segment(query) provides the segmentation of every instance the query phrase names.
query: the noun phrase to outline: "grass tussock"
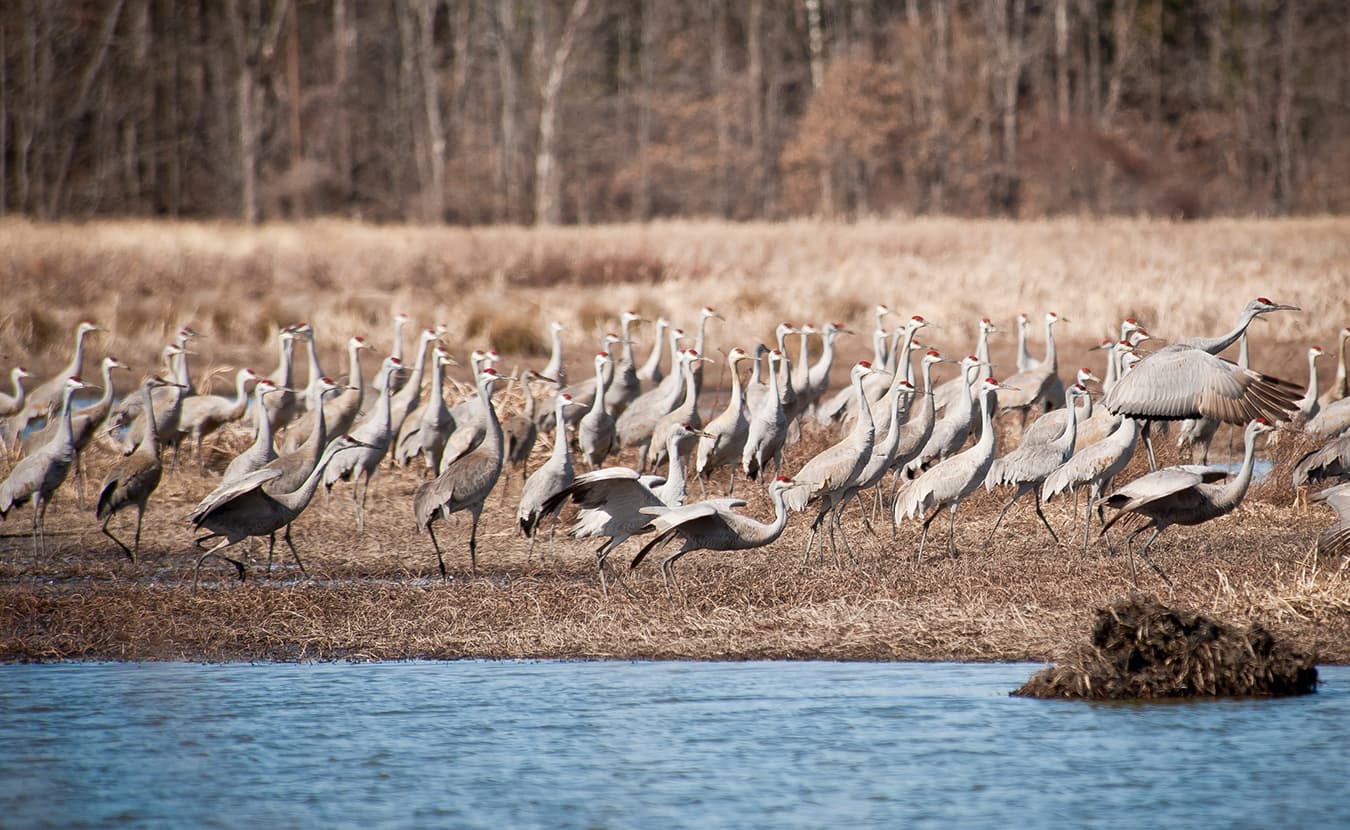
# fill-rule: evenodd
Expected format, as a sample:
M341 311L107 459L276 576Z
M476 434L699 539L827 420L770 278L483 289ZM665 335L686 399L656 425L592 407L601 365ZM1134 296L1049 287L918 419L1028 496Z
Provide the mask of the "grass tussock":
M1224 623L1201 614L1165 604L1150 595L1134 594L1098 610L1090 642L1048 669L1042 670L1012 694L1025 697L1118 700L1212 696L1274 696L1306 694L1316 691L1317 673L1313 656L1291 647L1258 623L1245 627Z

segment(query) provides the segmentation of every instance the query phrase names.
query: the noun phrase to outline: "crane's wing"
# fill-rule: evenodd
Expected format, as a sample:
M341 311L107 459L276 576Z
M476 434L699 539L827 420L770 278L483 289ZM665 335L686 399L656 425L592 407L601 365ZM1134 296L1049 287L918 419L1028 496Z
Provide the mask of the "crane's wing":
M1170 496L1210 480L1226 477L1226 472L1218 468L1205 468L1195 464L1165 468L1145 475L1119 488L1104 500L1107 505L1127 512L1156 500Z
M1343 483L1323 490L1313 495L1311 501L1325 503L1335 511L1339 519L1344 520L1350 519L1350 483Z
M1317 479L1342 476L1350 469L1350 436L1341 436L1306 454L1296 463L1293 474L1293 486L1298 487L1306 484L1312 479Z
M215 509L239 496L259 488L282 475L282 471L275 468L263 468L223 484L204 498L186 518L196 526L207 515Z
M1227 423L1242 424L1260 416L1272 421L1287 420L1288 414L1296 409L1303 390L1292 383L1241 367L1195 348L1173 345L1148 356L1120 380L1105 397L1103 404L1111 412L1140 418L1171 420L1200 417L1211 417Z

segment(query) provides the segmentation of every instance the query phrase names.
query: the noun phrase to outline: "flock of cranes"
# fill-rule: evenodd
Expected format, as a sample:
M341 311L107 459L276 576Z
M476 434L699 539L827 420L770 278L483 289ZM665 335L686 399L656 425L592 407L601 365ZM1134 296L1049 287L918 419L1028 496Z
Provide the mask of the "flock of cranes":
M646 321L628 310L570 384L561 323L550 324L551 357L544 369L502 375L491 349L468 354L472 386L451 405L445 373L457 363L446 347L444 326L422 330L409 366L403 351L407 315L395 316L392 347L368 385L361 361L372 345L358 335L347 338L347 372L336 382L321 369L314 326L301 323L277 334L278 369L266 376L241 368L229 396L195 393L189 363L196 332L185 326L163 350L164 368L119 401L114 372L129 368L111 355L101 360L101 396L77 409L88 336L100 329L89 321L76 326L71 363L49 380L26 391L27 370L12 369L13 394L0 395L1 437L16 460L0 487L0 517L30 504L34 560L44 553L46 508L96 438L123 452L99 488L94 511L102 531L135 563L147 507L163 477L162 447L204 463L202 443L228 424L251 423L254 441L228 463L221 480L184 520L199 535L194 584L206 558L218 557L246 575L246 561L230 549L248 539L267 537L269 570L278 532L303 571L290 531L318 490L349 482L356 534L364 533L368 494L383 463L423 469L410 509L417 529L428 534L442 577L449 575L436 524L467 512L469 565L476 572L479 522L505 472L518 468L523 479L516 517L525 537L553 536L565 508L576 508L567 534L600 541L594 553L603 586L608 556L634 535L644 539L630 566L671 545L659 568L669 584L674 561L695 550L748 550L779 539L792 512L816 509L804 552L852 550L841 519L850 504L889 511L892 526L912 519L922 522L915 556L922 559L930 525L947 510L946 551L957 556L954 533L961 502L980 488L1012 488L990 537L1017 502L1030 493L1039 523L1060 543L1041 505L1063 495L1085 496L1082 551L1091 546L1094 511L1100 539L1117 523L1131 527L1124 544L1167 580L1148 552L1159 534L1172 525L1199 524L1236 509L1252 481L1257 438L1280 425L1325 439L1295 467L1295 486L1350 478L1350 407L1344 362L1350 327L1341 331L1338 379L1324 396L1316 382L1317 347L1310 351L1307 389L1249 367L1246 329L1259 316L1297 308L1258 297L1244 307L1234 328L1219 338L1186 337L1145 353L1150 334L1133 318L1101 346L1107 357L1104 378L1084 367L1067 386L1060 376L1053 312L1043 315L1044 359L1035 360L1026 345L1031 318L1018 316L1017 371L1000 381L993 377L988 338L998 326L981 319L974 353L957 361L919 343L917 334L933 323L918 314L888 330L889 307L876 306L872 358L852 366L847 387L827 396L837 337L851 332L844 324L777 326L774 344L725 351L731 389L725 407L704 424L701 407L707 326L722 315L700 308L692 335L659 318L647 360L636 363L633 328ZM1152 444L1159 423L1180 421L1180 442L1205 453L1219 423L1245 426L1243 460L1236 472L1199 463L1157 469ZM1318 494L1340 517L1318 542L1328 552L1350 551L1350 483ZM805 430L838 430L835 440L786 477L783 453ZM748 503L734 495L740 476L765 488L775 515L767 525L737 511ZM1152 472L1112 490L1143 439ZM518 383L525 407L510 417L500 416L493 393ZM1010 452L999 445L999 418L1015 411L1020 439ZM689 502L689 473L703 490L726 475L726 496ZM119 513L134 508L137 522L130 546L109 527ZM530 473L531 453L541 434L553 443L547 460ZM298 385L296 346L305 350L308 383ZM956 377L935 385L934 371L956 365ZM1237 363L1218 355L1240 341ZM1134 539L1149 528L1154 533L1134 552ZM634 466L605 466L626 455Z

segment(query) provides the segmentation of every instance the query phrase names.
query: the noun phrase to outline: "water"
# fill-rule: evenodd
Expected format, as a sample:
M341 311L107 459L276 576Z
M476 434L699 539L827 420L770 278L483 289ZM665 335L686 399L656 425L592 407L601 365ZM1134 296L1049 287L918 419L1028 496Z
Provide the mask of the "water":
M220 827L735 827L1274 827L1347 826L1350 802L1342 792L1350 762L1350 667L1326 668L1320 694L1297 699L1132 705L1031 701L1006 696L1038 666L997 664L455 662L315 665L76 664L0 666L0 823L7 827L51 826Z

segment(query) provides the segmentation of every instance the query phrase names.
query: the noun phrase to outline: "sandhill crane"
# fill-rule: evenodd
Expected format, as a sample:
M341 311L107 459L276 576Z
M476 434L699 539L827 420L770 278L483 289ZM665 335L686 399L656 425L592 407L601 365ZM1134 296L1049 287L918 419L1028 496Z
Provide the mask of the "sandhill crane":
M398 358L400 362L404 364L403 331L411 319L407 313L399 312L392 319L393 331L391 345L388 355ZM382 391L386 379L378 373L372 380L371 388L378 393ZM397 374L389 379L394 382L392 392L397 393L404 385L407 377Z
M796 390L792 381L792 366L785 343L786 337L791 334L795 333L799 330L787 322L783 322L775 329L775 339L781 359L777 367L778 375L778 394L790 426L798 413Z
M869 401L873 401L874 421L878 416L877 405L891 384L885 379L889 374L893 380L904 380L912 383L913 379L910 375L911 364L909 356L917 330L933 324L921 316L913 315L904 327L896 327L891 336L893 344L884 372L877 372L864 380L864 387ZM817 419L823 423L843 418L845 425L856 414L853 410L853 397L851 388L845 386L818 408ZM884 347L873 351L884 352Z
M749 433L749 422L738 367L741 362L751 358L741 347L735 347L726 355L731 377L731 388L728 402L724 410L704 427L705 437L699 439L696 452L695 472L700 481L705 481L712 472L725 465L731 469L728 487L729 496L734 490L736 464L740 457Z
M1245 307L1235 328L1226 335L1213 338L1189 338L1167 346L1143 359L1134 370L1120 379L1103 401L1103 406L1113 412L1148 421L1211 417L1223 422L1239 424L1260 417L1272 422L1284 419L1295 410L1301 390L1294 384L1223 360L1216 355L1235 342L1257 316L1280 310L1300 310L1294 306L1275 303L1266 298L1257 298ZM1150 446L1150 467L1155 466Z
M1105 339L1097 349L1107 352L1105 375L1102 385L1103 393L1109 392L1114 386L1121 374L1119 356L1115 350L1118 343L1123 342L1132 347L1136 347L1142 342L1152 338L1134 318L1127 318L1122 322L1120 339L1116 340L1109 338Z
M934 390L936 408L940 413L953 406L964 407L963 399L967 401L971 400L972 387L976 385L980 377L988 375L991 369L988 344L990 335L999 331L989 318L985 317L979 322L976 348L973 355L980 368L973 375L968 375L963 371L959 376L941 384Z
M278 391L264 399L264 407L261 411L268 419L273 432L279 432L291 423L299 413L299 404L293 388L294 380L293 354L296 335L291 329L287 328L278 333L278 367L269 376Z
M393 435L391 419L392 396L390 392L391 385L387 377L375 409L355 425L351 435L357 442L328 463L323 475L323 483L328 493L338 480L350 481L352 485L352 498L358 534L364 533L364 510L371 479L388 451ZM380 371L389 376L398 371L401 365L396 358L387 357ZM361 499L357 500L357 489L361 489ZM364 477L364 488L359 486Z
M851 499L865 491L878 486L896 460L896 453L900 445L915 389L907 380L897 379L881 403L882 415L887 425L885 433L874 444L872 452L854 482L846 488L837 501L834 523L835 528L841 528L838 516ZM864 513L864 521L870 526Z
M895 489L899 486L899 477L925 448L930 440L936 422L935 405L931 375L932 367L939 363L955 361L942 357L937 350L928 350L920 362L920 373L922 381L921 397L918 411L914 412L912 406L909 417L902 426L897 445L889 469L897 471Z
M235 481L261 468L276 458L277 454L274 445L270 419L265 417L256 418L255 429L255 440L248 448L233 459L227 466L222 477L222 483ZM280 393L271 378L260 378L254 387L254 412L264 412L264 402L267 395Z
M885 318L896 313L888 306L884 304L876 304L873 311L874 315L874 366L887 372L893 372L895 367L892 363L892 357L888 350L885 335L886 331ZM882 337L879 341L875 339L875 332L882 332Z
M328 434L337 435L350 431L363 405L365 393L364 379L360 361L360 352L373 348L360 335L348 339L349 371L347 377L347 386L324 402L326 427ZM311 410L295 422L290 430L291 438L288 442L288 449L296 449L303 436L309 435L314 429L315 415Z
M700 309L697 335L695 339L694 350L701 355L706 355L705 343L706 327L709 320L713 318L724 322L725 318L710 306L705 306ZM694 374L696 386L701 390L702 384L702 363L696 363L691 367Z
M487 428L487 435L478 447L449 463L436 479L419 485L414 495L414 512L418 529L429 534L436 553L442 578L448 578L443 556L433 530L434 522L439 518L448 520L453 513L468 510L472 518L469 545L471 572L476 573L476 532L483 506L499 478L503 460L502 431L491 398L495 383L501 378L493 368L486 368L478 376L478 400ZM567 440L561 433L558 440Z
M147 502L159 485L162 475L157 434L153 426L153 390L170 382L151 375L141 385L143 411L149 416L143 420L143 436L140 444L134 453L118 462L109 472L101 485L95 508L95 517L102 522L101 532L115 542L134 564L139 547L143 516ZM114 515L129 507L135 507L137 515L133 544L130 548L110 531L108 526Z
M576 427L581 417L589 411L595 399L598 389L601 385L608 386L612 379L613 371L613 363L612 358L604 367L603 384L599 383L596 376L589 376L558 390L570 394L575 405L568 408L569 414L568 426ZM544 431L552 431L555 427L552 401L550 401L546 412L538 413L538 427ZM599 351L608 354L623 341L619 335L609 332L604 337Z
M553 320L549 327L552 345L550 358L542 373L547 376L555 379L560 387L567 386L567 373L564 359L562 334L564 327L560 321Z
M641 392L641 385L634 359L632 335L632 325L643 320L635 311L624 311L620 318L622 343L621 355L605 394L605 403L608 413L616 417L622 413L632 401L636 399Z
M687 494L686 480L681 459L680 444L692 437L702 437L682 425L668 436L669 474L665 480L657 476L645 476L630 468L610 467L577 476L573 484L545 500L540 513L545 515L557 512L569 499L580 508L569 535L575 538L607 538L595 551L602 587L606 584L604 567L607 556L631 536L649 524L650 517L640 512L641 508L658 506L675 507L682 505Z
M19 461L0 485L0 520L15 508L31 501L33 508L32 536L35 563L40 555L40 549L45 549L45 515L48 504L66 478L75 456L71 426L71 400L76 391L87 387L76 375L66 379L62 394L59 412L60 429L51 441Z
M689 553L704 550L721 551L750 550L771 544L780 537L787 524L788 514L783 498L795 485L791 479L780 477L769 485L769 496L774 509L774 520L766 524L734 512L733 508L745 506L746 502L739 499L716 499L673 508L655 506L644 508L642 512L654 517L640 532L653 532L657 535L641 548L630 563L630 570L635 569L648 554L678 538L682 540L681 546L662 560L660 569L667 588L672 584L674 562Z
M1073 408L1060 409L1045 413L1029 424L1022 434L1022 444L1047 444L1062 435L1071 415L1076 425L1075 430L1093 417L1094 409L1091 394L1082 394L1075 397L1081 400L1081 404ZM1082 367L1077 372L1075 382L1086 390L1086 384L1090 381L1101 383L1100 379L1087 367Z
M805 371L805 382L801 391L801 406L803 410L817 405L822 398L828 386L830 373L835 357L835 339L842 334L853 334L852 330L837 322L829 322L823 329L823 346L820 358Z
M1336 513L1337 521L1322 532L1316 541L1316 551L1319 556L1344 556L1350 552L1350 483L1343 483L1321 491L1313 496L1311 500L1327 504Z
M792 362L791 371L791 381L794 389L801 392L803 400L809 392L809 375L811 366L808 346L810 337L823 333L810 323L805 323L796 329L796 333L799 337L799 344L797 360Z
M653 428L641 469L654 469L666 460L666 436L680 425L685 424L696 430L702 428L702 421L698 406L699 383L695 375L695 367L710 361L695 349L689 349L683 354L680 368L685 377L682 401L676 408L662 415Z
M16 366L11 369L10 378L14 393L11 395L0 392L0 417L8 417L18 412L24 407L27 397L22 380L33 376L23 366Z
M1134 537L1152 527L1153 533L1137 553L1170 585L1170 581L1160 567L1148 557L1147 551L1162 531L1173 525L1196 525L1227 514L1241 503L1253 476L1256 438L1260 435L1271 432L1276 428L1267 420L1259 418L1249 422L1244 432L1244 454L1242 464L1233 479L1225 484L1211 483L1228 476L1224 469L1185 465L1165 468L1135 479L1107 497L1105 503L1119 511L1104 524L1101 533L1133 513L1145 520L1126 537L1127 553L1131 550Z
M71 360L63 370L50 379L27 393L27 402L15 418L11 428L11 434L17 437L22 435L29 422L33 420L48 417L62 400L68 378L82 376L85 341L88 334L102 330L91 321L82 321L77 325L74 335L74 347Z
M850 486L854 484L870 459L875 442L875 427L870 406L865 402L862 387L862 379L873 372L870 362L862 361L854 365L850 373L850 384L855 394L860 415L846 438L822 451L810 459L793 478L798 484L785 497L788 507L794 511L802 511L810 502L819 501L820 507L809 537L805 554L809 560L810 548L823 521L830 515L829 534L833 551L835 544L835 531L833 512Z
M654 430L661 418L676 408L683 396L686 373L682 368L683 359L678 348L678 341L684 337L680 329L673 329L669 335L672 349L672 373L657 387L642 394L615 420L621 448L638 446L640 459L645 458Z
M521 470L522 483L527 476L529 457L536 442L539 430L536 417L537 409L537 399L530 385L531 381L540 380L548 380L533 370L526 370L522 375L514 376L514 381L522 391L524 407L522 411L508 419L504 426L507 460L511 468ZM466 401L461 405L468 405L471 401Z
M1350 395L1350 381L1347 381L1347 352L1350 341L1350 325L1341 329L1338 336L1338 360L1337 369L1334 381L1320 399L1320 403L1325 406ZM4 407L0 407L1 413Z
M1101 441L1081 446L1079 450L1063 464L1047 476L1041 488L1041 500L1047 504L1058 494L1083 487L1088 489L1082 554L1086 555L1090 532L1092 510L1096 506L1099 521L1105 522L1100 499L1113 480L1128 464L1135 450L1140 430L1139 421L1129 417L1123 417L1117 429Z
M551 497L571 485L576 480L564 418L566 407L577 405L568 393L560 393L555 400L555 416L560 427L555 431L552 451L548 460L531 474L523 484L518 510L518 521L524 535L532 539L531 550L539 522L548 515L542 511L542 505ZM598 396L597 403L603 406L603 398Z
M396 460L400 466L406 466L419 455L423 458L426 470L434 476L440 468L441 459L447 440L456 426L443 394L443 379L445 368L455 363L441 346L435 346L429 397L419 412L406 420L396 446Z
M782 449L787 437L788 423L780 392L778 364L783 360L781 351L775 349L768 352L768 390L758 408L751 409L748 414L749 423L746 443L741 454L741 464L746 477L753 481L757 479L770 461L774 462L775 476L781 474L782 458Z
M1079 423L1077 444L1080 448L1099 442L1115 431L1123 417L1103 407L1094 407L1091 417ZM1116 374L1117 378L1130 371L1142 358L1127 341L1119 341L1114 346L1108 358L1108 363L1116 365Z
M258 375L249 368L243 368L236 373L235 386L235 395L233 399L217 395L196 395L182 401L178 424L180 435L192 437L199 469L203 467L202 444L205 437L212 434L226 424L240 420L244 415L249 398L249 384L259 379Z
M583 460L589 471L598 468L610 454L617 449L617 435L614 418L610 413L606 369L613 364L609 353L602 351L594 357L596 393L586 413L578 422L577 439Z
M1034 366L1005 379L1006 384L1017 391L1000 396L1000 412L1015 410L1020 411L1022 428L1025 429L1028 411L1047 396L1058 379L1057 351L1053 333L1053 326L1059 321L1069 322L1052 311L1045 314L1044 319L1046 346L1045 358Z
M1292 475L1292 484L1297 491L1311 483L1329 479L1341 479L1350 476L1350 435L1344 434L1329 441L1302 456L1296 463Z
M907 470L913 472L932 462L943 460L959 451L969 437L974 419L974 402L970 396L971 383L981 368L978 356L972 355L961 360L960 389L967 395L963 398L957 397L933 426L930 438L924 446L907 464ZM946 383L938 388L949 388Z
M337 456L345 451L362 448L362 442L349 436L341 436L330 444L299 488L290 493L278 494L267 492L266 485L283 474L277 468L266 468L247 474L228 487L222 487L202 501L187 518L195 529L204 529L209 532L193 541L203 551L194 568L193 590L197 589L201 565L207 557L214 556L233 564L241 581L245 580L246 570L243 561L226 556L223 550L250 537L267 536L273 538L276 531L293 523L309 504L328 465ZM298 553L291 544L291 552L299 563ZM205 543L217 540L216 544L205 549ZM269 541L269 561L273 551Z
M664 317L659 317L655 324L655 332L652 347L644 364L636 373L639 380L648 382L653 385L659 385L665 376L661 368L662 359L664 355L666 330L670 327L670 322Z
M174 449L176 462L181 436L180 420L182 405L190 385L190 377L182 361L187 350L175 343L171 343L163 349L162 354L167 377L172 377L175 383L156 388L153 393L155 400L155 423L159 444L163 447L168 446ZM124 455L133 452L143 431L139 422L148 416L141 408L139 396L135 396L135 407L123 407L123 415L134 413L122 447Z
M940 462L909 483L900 493L893 510L896 522L933 511L924 519L916 558L921 560L928 529L944 505L949 509L949 528L947 538L948 554L954 557L958 555L954 542L954 519L961 500L984 483L995 455L995 437L992 425L992 413L997 404L997 393L1002 387L993 377L985 379L978 389L980 403L981 427L979 440L970 448Z
M1319 412L1304 425L1304 431L1318 438L1326 439L1338 436L1350 429L1350 398L1343 398L1320 408Z
M115 394L115 386L112 371L116 369L129 370L128 366L112 355L102 359L100 366L103 387L101 396L94 403L73 411L71 418L72 437L77 455L76 475L81 476L81 455L94 438L110 412ZM39 431L30 434L23 442L25 449L30 451L49 442L59 429L59 424L53 419Z
M1073 455L1077 436L1077 418L1066 416L1061 434L1048 443L1023 442L1018 448L993 462L985 481L986 488L991 491L1002 485L1015 485L1015 492L999 514L988 538L992 538L1002 520L1018 499L1029 493L1033 494L1036 515L1058 545L1059 539L1041 510L1039 487L1048 475L1061 466ZM1065 411L1072 414L1076 398L1088 396L1087 388L1076 382L1066 394Z
M744 387L744 398L748 414L758 411L767 393L768 387L767 382L763 380L762 367L768 363L768 354L770 349L762 343L758 343L755 349L751 366L751 372Z

